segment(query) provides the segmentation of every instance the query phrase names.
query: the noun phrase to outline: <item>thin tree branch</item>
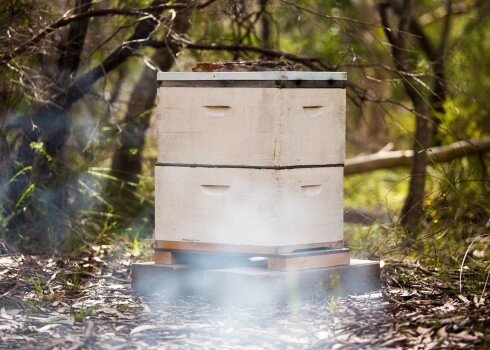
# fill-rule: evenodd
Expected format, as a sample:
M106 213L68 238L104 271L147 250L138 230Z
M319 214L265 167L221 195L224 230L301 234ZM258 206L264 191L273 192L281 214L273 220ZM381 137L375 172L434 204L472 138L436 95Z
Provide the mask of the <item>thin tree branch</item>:
M5 63L25 52L30 47L36 44L41 40L56 30L68 25L73 22L90 18L121 15L122 16L144 16L139 20L145 20L149 16L151 17L154 12L159 13L169 9L181 10L189 7L189 4L181 3L176 3L174 4L164 4L146 7L147 8L121 9L107 9L93 10L88 12L71 15L69 15L73 10L73 9L67 12L60 18L53 23L42 29L27 42L11 50L0 58L0 63ZM217 0L209 0L202 3L196 2L196 8L204 8Z
M304 57L288 53L278 50L259 47L251 45L237 44L224 44L202 43L195 43L171 39L163 40L156 40L150 39L146 44L151 47L158 48L170 46L175 46L195 50L226 51L232 51L253 52L266 55L270 57L287 59L294 62L300 63L313 70L328 70L326 69L335 70L334 66L327 65L320 57Z
M328 15L314 11L308 8L299 5L287 0L280 0L281 2L293 7L300 11L306 12L323 18L335 20L339 20L348 22L352 22L357 24L361 24L365 26L375 27L376 28L380 28L380 26L376 24L371 23L362 21L347 17Z
M158 27L160 22L157 18L164 9L163 7L156 6L161 4L162 0L154 0L151 7L156 8L146 18L140 21L134 32L128 40L124 42L111 53L105 60L95 67L81 76L65 91L57 95L54 99L54 103L62 109L66 109L73 103L85 95L90 90L92 86L97 80L117 67L128 58L134 55L136 50L145 45L150 36Z

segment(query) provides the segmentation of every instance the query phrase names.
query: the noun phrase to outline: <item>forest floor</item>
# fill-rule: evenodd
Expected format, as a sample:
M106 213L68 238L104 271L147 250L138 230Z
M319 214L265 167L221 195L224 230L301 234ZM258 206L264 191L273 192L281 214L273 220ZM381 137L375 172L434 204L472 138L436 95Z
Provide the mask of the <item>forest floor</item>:
M130 281L130 259L111 256L64 260L18 255L0 255L0 349L187 349L192 348L223 349L419 349L490 348L490 302L478 296L458 295L458 274L442 281L436 271L406 262L387 262L382 270L382 289L373 294L321 300L309 300L294 304L245 309L212 305L198 297L132 296Z

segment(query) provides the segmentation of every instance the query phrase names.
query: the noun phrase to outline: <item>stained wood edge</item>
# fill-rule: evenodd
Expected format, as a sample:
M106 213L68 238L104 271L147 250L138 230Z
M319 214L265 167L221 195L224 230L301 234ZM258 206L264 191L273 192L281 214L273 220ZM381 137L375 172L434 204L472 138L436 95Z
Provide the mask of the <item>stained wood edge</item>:
M231 88L308 88L335 88L346 89L346 80L329 80L319 81L297 80L252 80L248 81L232 80L187 80L185 81L158 81L160 87L175 87L198 88L224 88L222 87Z
M174 254L170 251L164 251L156 249L154 255L154 261L156 264L169 265L174 265L178 262L176 262Z
M324 71L316 72L301 71L281 70L263 70L261 71L236 71L194 72L159 72L157 75L157 81L232 81L236 82L241 81L325 81L347 81L347 72L328 72Z
M290 254L283 256L277 256L268 258L268 270L277 271L294 271L310 269L330 267L350 264L350 254L348 250L341 251L330 254L321 253L315 254L308 254L308 257L301 254L297 256L294 254Z
M247 245L218 244L216 243L191 242L179 241L171 241L155 240L155 247L157 250L176 251L194 251L205 252L228 253L244 254L262 256L271 256L295 253L295 251L302 250L325 248L330 249L339 249L344 248L343 241L313 243L297 245L281 246L269 246Z

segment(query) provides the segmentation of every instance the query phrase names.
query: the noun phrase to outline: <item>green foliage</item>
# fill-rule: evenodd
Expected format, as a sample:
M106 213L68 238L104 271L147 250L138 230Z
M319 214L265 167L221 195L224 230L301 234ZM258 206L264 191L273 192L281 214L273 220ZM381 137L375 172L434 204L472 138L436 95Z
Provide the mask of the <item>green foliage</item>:
M66 290L72 292L77 292L81 289L82 282L80 278L79 273L75 272L68 275L61 272L58 276L60 280L63 284Z
M42 142L31 142L30 145L30 147L38 153L45 157L47 160L51 162L54 161L53 157L49 155L46 151L46 148L44 143Z
M72 315L73 317L76 322L80 322L82 321L91 315L95 309L96 309L97 305L94 305L90 307L86 307L83 305L77 310L73 310Z
M44 283L42 281L40 276L38 275L37 275L33 277L32 276L30 280L34 288L36 294L38 298L40 298L44 297L45 293Z
M395 170L381 170L372 172L368 174L358 174L345 177L344 182L344 206L356 208L361 207L387 212L394 217L400 212L407 189L408 183L408 172L405 168Z
M490 208L487 199L490 194L490 182L488 176L490 155L462 158L449 164L438 165L429 169L429 181L424 207L423 221L419 225L416 238L409 234L394 220L393 224L376 224L369 226L346 224L345 238L354 255L364 258L408 258L419 262L423 265L437 268L439 272L438 277L442 280L448 279L446 275L456 271L461 272L461 289L454 287L454 293L482 294L487 288L490 264L490 238L488 232L490 221ZM376 210L388 210L396 205L397 199L390 199L390 194L395 195L400 183L395 181L396 177L389 181L382 181L390 178L391 171L378 171L363 176L364 181L355 177L346 179L345 184L346 201L351 206Z
M336 309L336 302L334 296L332 295L330 299L329 306L328 304L328 309L330 313L334 314Z

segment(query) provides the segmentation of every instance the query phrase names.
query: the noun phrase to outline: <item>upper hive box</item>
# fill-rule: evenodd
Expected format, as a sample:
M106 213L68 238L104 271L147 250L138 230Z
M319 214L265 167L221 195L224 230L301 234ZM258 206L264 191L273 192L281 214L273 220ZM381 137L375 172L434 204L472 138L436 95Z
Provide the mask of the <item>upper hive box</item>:
M268 168L306 166L340 165L344 163L345 145L345 73L281 71L260 72L208 72L158 73L158 79L162 85L158 92L158 163L167 165L198 165L263 167Z

